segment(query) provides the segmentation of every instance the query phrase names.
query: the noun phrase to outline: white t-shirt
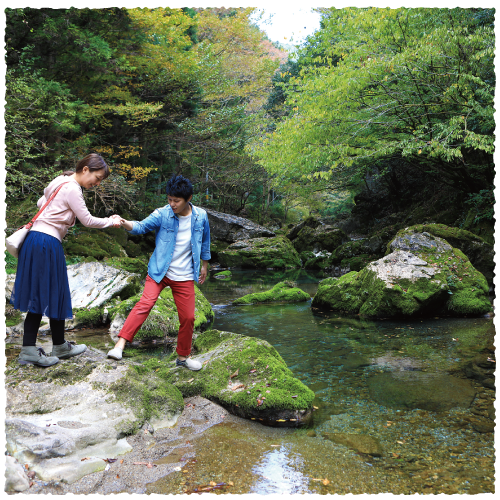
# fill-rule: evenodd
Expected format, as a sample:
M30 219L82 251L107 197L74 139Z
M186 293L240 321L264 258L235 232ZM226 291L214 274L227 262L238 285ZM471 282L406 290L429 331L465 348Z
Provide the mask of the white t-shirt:
M192 257L191 236L191 222L192 214L185 216L178 215L179 221L179 226L173 255L171 263L167 271L166 277L174 281L183 281L194 280L194 274Z

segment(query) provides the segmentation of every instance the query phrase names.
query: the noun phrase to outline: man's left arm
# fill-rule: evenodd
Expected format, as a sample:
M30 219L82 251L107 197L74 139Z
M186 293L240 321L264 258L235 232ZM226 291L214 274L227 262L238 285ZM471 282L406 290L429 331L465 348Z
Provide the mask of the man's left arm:
M202 262L198 284L202 284L205 280L208 272L208 262L211 258L210 247L210 230L208 218L207 216L204 220L204 225L202 242L201 249L201 255L200 255Z

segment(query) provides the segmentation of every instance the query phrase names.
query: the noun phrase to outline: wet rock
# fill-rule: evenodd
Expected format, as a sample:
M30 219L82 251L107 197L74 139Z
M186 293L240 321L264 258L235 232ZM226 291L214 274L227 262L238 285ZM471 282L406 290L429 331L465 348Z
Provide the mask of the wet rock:
M317 253L322 251L331 253L338 247L349 240L348 236L340 229L336 227L322 224L314 228L310 226L306 225L299 231L296 238L291 241L294 247L299 253L308 250Z
M29 480L23 466L17 462L15 458L11 456L6 456L5 484L4 491L7 492L21 492L29 489Z
M369 396L378 403L388 407L400 409L421 409L431 411L444 411L457 407L468 408L474 399L476 392L468 380L460 379L446 374L400 371L390 373L376 374L368 379Z
M293 375L275 348L265 341L260 339L217 330L209 330L199 335L193 342L194 352L191 356L202 363L203 369L195 373L182 368L173 368L165 363L159 364L156 359L146 363L155 368L156 374L179 389L184 396L200 395L222 406L235 415L272 426L289 426L294 427L308 422L312 415L314 392L297 379Z
M477 420L479 421L472 422L472 425L473 429L480 433L494 433L495 423L490 421L484 420Z
M488 285L483 275L473 268L467 258L460 250L452 248L446 241L426 233L414 233L410 231L401 231L390 245L392 253L368 265L359 272L351 272L338 279L328 278L320 282L317 293L313 299L312 306L374 318L402 317L443 314L459 316L468 315L482 315L491 310Z
M103 459L128 452L132 449L124 437L137 431L147 420L155 429L173 425L183 408L182 396L176 388L159 379L156 375L137 368L133 363L118 363L107 359L105 354L89 347L83 354L44 369L31 365L19 365L15 359L6 369L6 437L7 451L21 462L30 464L30 468L44 481L63 479L70 483L89 473L105 469L106 464ZM144 405L148 401L155 401L153 406Z
M384 456L384 451L381 445L377 439L371 436L362 434L332 433L327 432L323 433L323 437L337 444L341 444L350 448L357 452L369 455L376 457L380 457Z
M166 287L161 293L154 307L136 335L135 340L150 339L163 339L177 336L180 325L177 310L170 287ZM109 306L108 309L111 320L109 331L110 336L115 343L118 339L118 335L129 313L142 296L142 292L114 306ZM194 331L199 332L205 329L214 319L214 313L210 304L195 284L195 316Z
M307 432L307 436L310 437L316 437L317 435L315 431L311 430Z
M491 405L489 405L487 409L488 417L492 420L494 421L495 419L495 407L492 403Z
M255 268L266 269L271 268L276 269L297 268L301 268L301 261L297 252L293 247L287 238L281 236L272 238L257 238L241 240L228 246L227 248L219 253L219 262L224 267Z
M244 239L264 237L276 237L275 233L271 231L267 228L259 225L245 218L223 213L208 209L205 209L208 215L210 226L211 237L215 240L231 243Z
M233 305L239 305L261 303L279 302L286 303L304 302L310 300L310 295L294 285L294 283L284 281L277 284L269 290L263 292L259 292L248 294L233 301Z
M353 371L361 367L369 366L371 364L369 360L363 356L359 354L355 353L351 353L346 356L343 366L344 366L344 370Z

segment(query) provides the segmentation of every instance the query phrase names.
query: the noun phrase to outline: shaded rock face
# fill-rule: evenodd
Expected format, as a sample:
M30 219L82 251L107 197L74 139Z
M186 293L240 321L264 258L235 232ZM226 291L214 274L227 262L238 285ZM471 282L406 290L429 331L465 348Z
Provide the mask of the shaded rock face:
M72 482L89 473L104 469L106 464L102 459L126 453L132 449L124 437L140 429L147 420L155 429L173 425L183 409L182 395L172 386L168 387L152 373L143 374L132 365L120 364L107 359L105 353L89 348L82 354L44 369L30 365L21 366L14 360L6 369L6 435L7 451L22 463L29 463L31 469L43 480L62 480ZM149 400L156 402L150 407L145 407L143 402Z
M23 467L21 464L16 462L15 458L8 456L6 458L5 482L5 486L4 491L9 492L19 492L27 490L29 487L29 480Z
M240 240L262 237L276 237L275 233L264 227L244 218L207 209L205 209L208 215L211 237L215 239L229 243L233 243Z
M381 445L377 439L371 436L362 434L332 433L328 432L323 432L323 437L337 444L340 444L348 447L359 453L370 455L376 457L382 457L385 453Z
M264 340L216 330L210 330L199 335L193 343L195 354L191 356L203 364L203 369L195 373L179 368L172 368L155 360L148 362L157 375L176 386L184 396L200 395L222 406L235 415L272 426L297 426L308 422L312 414L312 403L315 397L314 392L293 376L276 349Z
M468 380L457 378L446 374L411 371L399 371L389 373L377 374L368 379L368 386L371 397L378 403L388 407L399 409L421 409L431 411L445 411L457 407L468 408L471 404L475 397L475 391L471 384Z
M301 268L301 261L297 252L287 238L283 237L277 237L273 238L258 238L241 240L228 246L226 249L219 253L219 262L224 267L256 268L265 269L271 268L276 269L297 268Z
M446 314L455 316L484 314L492 310L488 294L489 288L484 276L473 267L467 258L460 250L452 248L446 241L424 232L398 235L390 245L392 253L368 265L359 272L351 272L338 279L329 278L320 282L317 293L311 305L371 317L402 317L415 315Z
M308 250L312 251L316 253L321 251L332 252L338 247L349 240L346 234L340 229L336 227L321 224L315 228L308 226L304 226L298 233L296 238L292 240L293 246L299 253Z
M177 336L180 324L179 322L177 308L174 301L171 288L167 286L161 293L155 305L146 320L138 331L134 340L151 339L166 339ZM142 294L138 294L109 309L110 318L112 319L109 331L113 341L117 341L119 333L125 322L128 315L132 309L139 300ZM195 284L195 316L194 331L197 332L203 331L214 320L214 313L210 304Z
M275 302L287 303L302 302L309 300L310 298L309 294L297 287L293 283L285 282L280 282L270 289L264 292L259 292L246 295L235 300L233 304L238 305Z

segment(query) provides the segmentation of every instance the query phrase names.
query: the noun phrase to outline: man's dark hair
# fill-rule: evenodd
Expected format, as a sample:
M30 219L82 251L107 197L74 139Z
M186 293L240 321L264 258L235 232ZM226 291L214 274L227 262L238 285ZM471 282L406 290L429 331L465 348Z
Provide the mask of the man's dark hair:
M167 194L174 197L182 197L186 202L189 197L193 195L193 187L189 179L186 178L181 175L173 176L168 182L166 188Z

